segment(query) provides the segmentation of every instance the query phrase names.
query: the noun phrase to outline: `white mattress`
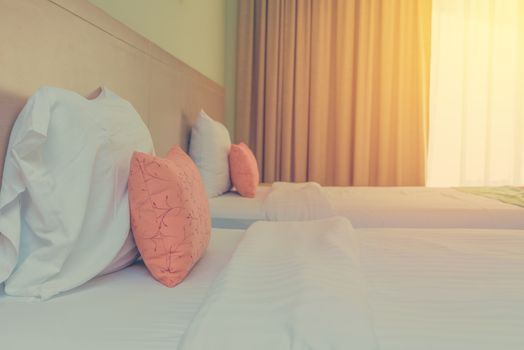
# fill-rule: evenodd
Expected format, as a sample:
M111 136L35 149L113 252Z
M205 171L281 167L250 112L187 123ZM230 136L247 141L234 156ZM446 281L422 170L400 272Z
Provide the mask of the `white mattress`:
M210 245L205 255L185 280L174 288L168 288L153 280L143 265L139 263L118 272L97 278L77 289L45 302L30 302L0 295L0 348L5 349L92 349L131 350L176 349L179 339L197 311L209 287L223 267L229 260L244 231L234 230L213 230Z
M468 228L497 228L524 229L524 209L520 207L506 204L496 200L466 193L450 188L396 187L325 187L327 195L337 213L349 219L356 228L376 227L404 227L451 228L455 227ZM254 222L267 219L263 207L264 200L272 187L266 186L260 186L255 199L244 198L233 192L210 200L210 204L214 227L235 228L244 229Z

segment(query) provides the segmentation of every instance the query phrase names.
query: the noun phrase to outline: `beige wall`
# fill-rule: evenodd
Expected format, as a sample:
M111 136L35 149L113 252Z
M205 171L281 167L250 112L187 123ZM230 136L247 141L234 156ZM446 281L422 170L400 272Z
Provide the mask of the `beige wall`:
M101 8L113 17L122 22L155 43L181 60L221 85L225 83L226 11L226 0L88 0L92 3Z
M55 86L71 90L85 96L92 96L98 93L97 86L107 87L130 102L138 111L151 131L157 154L164 155L175 143L186 149L192 123L201 107L218 121L224 121L224 88L193 69L102 11L85 0L0 0L0 65L1 69L0 90L0 182L10 132L15 120L28 97L42 86Z
M235 120L235 100L236 78L236 56L237 30L238 0L226 0L226 27L225 50L225 81L224 85L225 89L225 123L231 135L232 140L234 140Z

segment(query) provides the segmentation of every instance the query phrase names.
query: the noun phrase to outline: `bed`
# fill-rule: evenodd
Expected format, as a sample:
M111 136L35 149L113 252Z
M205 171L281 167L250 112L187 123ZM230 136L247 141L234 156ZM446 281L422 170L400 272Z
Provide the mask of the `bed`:
M176 349L179 340L203 300L210 285L218 273L227 263L243 233L236 230L214 230L212 240L204 258L197 264L185 282L175 288L167 288L153 279L143 264L139 263L118 272L99 277L74 290L45 302L28 302L24 299L8 297L0 293L0 310L2 317L0 332L3 347L10 349L113 349Z
M183 283L174 288L165 288L151 278L141 264L98 278L75 290L46 302L29 303L0 296L0 310L5 321L0 328L1 344L8 348L99 349L218 349L227 341L229 350L264 348L268 343L257 343L257 329L264 331L268 324L250 324L271 317L277 317L273 324L279 325L284 314L289 328L283 330L289 339L304 340L304 332L324 318L321 310L313 321L307 318L307 305L330 305L322 293L336 291L338 280L332 280L324 268L340 264L346 247L354 264L348 282L363 289L345 287L342 292L359 300L351 314L360 325L346 328L348 332L368 333L370 344L359 349L397 349L401 350L440 349L478 350L500 348L510 350L524 348L524 232L520 230L420 229L356 229L351 232L340 230L340 219L303 223L259 223L246 232L238 230L214 230L208 252ZM216 347L195 343L193 339L201 339L203 330ZM250 346L246 347L241 335L243 331L252 332ZM345 271L335 267L333 271L342 280ZM285 349L294 347L278 344L271 349ZM330 304L348 307L337 299ZM296 284L283 277L293 274ZM316 328L316 333L322 334L323 330ZM346 236L351 238L344 246Z
M168 288L155 281L140 262L122 270L95 278L79 287L46 301L36 301L0 295L0 337L2 347L12 349L181 349L322 349L477 350L498 348L509 350L524 349L524 250L524 232L520 230L483 229L401 229L379 228L353 229L345 217L307 222L256 222L247 230L213 229L208 250L183 282L173 288ZM163 154L174 142L186 147L191 116L203 107L219 120L223 119L223 89L84 1L76 0L38 0L16 1L0 0L0 52L0 65L4 68L0 92L0 169L3 162L10 129L25 99L41 85L48 84L65 87L87 96L96 86L105 85L129 100L139 111L150 130L158 153ZM268 191L261 187L258 198L242 204L242 215L255 211L255 220L265 217L263 197ZM238 198L233 194L227 194L228 203L217 207L238 213ZM499 203L484 204L476 202L467 207L491 209ZM345 191L333 190L333 196L344 196ZM40 64L33 64L36 51ZM352 226L364 226L357 219Z
M359 228L372 227L409 227L450 228L456 227L469 228L497 228L524 229L524 208L495 200L449 188L401 187L324 187L326 195L331 203L336 214L349 218L354 226ZM254 222L268 219L265 202L272 189L270 185L263 185L258 188L256 198L245 198L240 196L235 192L229 192L221 196L210 199L210 204L214 227L244 229Z

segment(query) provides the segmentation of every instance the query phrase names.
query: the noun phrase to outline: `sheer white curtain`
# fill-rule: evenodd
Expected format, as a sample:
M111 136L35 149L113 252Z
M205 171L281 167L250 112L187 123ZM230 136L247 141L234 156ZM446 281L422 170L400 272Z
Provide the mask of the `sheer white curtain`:
M524 185L524 0L433 0L432 39L429 146L427 185L433 186Z

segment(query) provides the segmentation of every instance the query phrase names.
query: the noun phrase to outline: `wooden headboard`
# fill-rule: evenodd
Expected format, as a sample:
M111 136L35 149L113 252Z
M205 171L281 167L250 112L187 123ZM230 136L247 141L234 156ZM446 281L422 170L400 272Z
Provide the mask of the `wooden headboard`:
M224 121L224 89L116 20L85 0L0 0L0 182L2 175L6 149L11 128L26 100L35 90L44 85L70 89L86 96L90 95L104 85L132 103L149 127L154 141L157 154L162 155L175 143L187 148L190 125L199 110L204 108L215 120Z

